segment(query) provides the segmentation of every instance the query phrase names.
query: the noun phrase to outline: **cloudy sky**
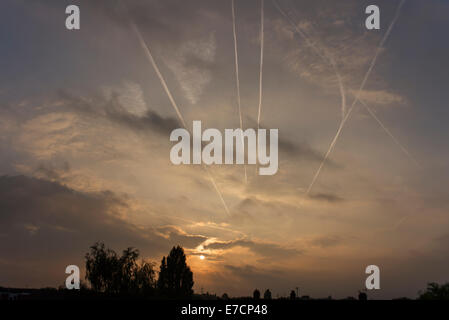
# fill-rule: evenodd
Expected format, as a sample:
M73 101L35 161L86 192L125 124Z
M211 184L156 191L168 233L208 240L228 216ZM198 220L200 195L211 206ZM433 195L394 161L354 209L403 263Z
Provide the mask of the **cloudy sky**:
M314 297L355 295L364 286L366 265L377 264L381 271L381 290L369 293L370 297L387 298L402 296L413 297L431 281L448 282L449 251L448 126L449 43L447 39L449 2L441 0L413 0L375 1L381 12L381 30L365 29L365 9L373 1L356 0L334 1L264 0L263 74L260 126L279 129L279 171L273 176L257 176L255 166L247 166L247 183L242 165L214 165L206 169L197 165L173 165L170 161L170 132L182 125L145 51L147 45L186 123L201 119L204 128L239 128L231 0L102 1L2 0L0 10L0 285L26 287L57 286L65 282L65 267L70 264L84 265L83 257L92 243L102 241L119 252L128 246L138 247L144 257L158 263L174 244L185 247L194 274L195 290L248 296L256 288L270 288L274 296L285 295L294 288ZM235 0L235 11L242 121L245 128L257 128L259 94L261 39L261 0ZM65 29L65 7L70 4L80 5L81 29L73 32ZM321 171L316 174L343 119L347 119ZM378 56L368 77L364 80L374 57Z

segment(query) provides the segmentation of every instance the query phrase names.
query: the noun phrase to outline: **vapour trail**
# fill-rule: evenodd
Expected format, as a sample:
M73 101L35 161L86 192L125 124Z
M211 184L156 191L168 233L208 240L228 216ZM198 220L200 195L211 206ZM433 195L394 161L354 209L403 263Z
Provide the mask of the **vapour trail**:
M264 0L261 0L261 14L260 35L260 60L259 81L259 101L258 110L257 127L259 130L260 124L261 115L262 99L263 76L263 65L264 43Z
M235 68L236 81L237 99L238 108L240 125L240 128L243 132L243 124L241 108L240 88L239 75L238 52L237 43L236 26L235 11L235 7L234 0L231 0L232 18L233 35L234 43ZM244 165L245 184L246 182L247 184L247 176L246 165ZM244 154L244 139L242 134L241 138L242 140L242 151Z
M343 80L342 76L341 76L334 58L333 57L328 51L325 47L322 48L323 52L323 57L330 61L326 61L324 62L329 62L336 76L339 88L341 99L341 109L342 119L344 118L346 110L346 98L345 89L343 84ZM298 22L300 20L297 14L296 10L294 6L292 6L292 12ZM314 49L316 53L318 53L318 49L315 45L313 48ZM305 32L302 32L303 36L306 36Z
M139 30L134 22L131 22L131 25L139 40L139 42L141 46L145 52L147 57L152 65L170 101L177 114L178 117L184 127L188 130L188 128L184 119L167 85L165 80L162 75L152 55L148 46L145 42Z
M308 195L321 171L321 170L334 147L343 128L345 124L356 104L359 99L360 94L364 87L375 65L377 58L395 23L399 16L400 11L405 1L406 0L401 0L401 1L396 10L395 15L379 45L376 50L375 54L368 69L358 90L356 95L350 108L341 122L336 134L331 143L327 152L326 153L324 158L314 176L313 179L306 192L306 195Z
M263 90L263 65L264 43L264 0L261 0L261 12L260 33L260 60L259 81L259 99L258 110L257 125L257 129L261 128L260 127L261 113ZM258 169L258 165L255 166L256 173L257 175Z
M216 191L225 209L227 214L230 215L230 212L228 207L224 199L222 194L215 181L215 180L210 172L210 171L207 166L203 164L202 167L204 168L208 175L212 184L213 184L214 188Z
M339 72L335 61L333 57L329 54L325 48L322 48L323 54L317 46L297 25L283 9L279 5L276 0L273 0L273 3L277 9L288 21L294 28L295 30L306 42L315 52L317 55L327 63L330 63L335 74L337 79L338 84L341 97L341 108L342 118L343 120L346 110L346 98L345 91L342 78ZM295 17L299 20L297 16Z
M419 165L417 161L407 150L404 146L399 143L399 142L384 125L371 109L368 107L364 101L359 99L358 102L362 103L365 107L369 113L378 123L384 130L402 150L405 154L411 158L415 163L415 164ZM337 69L335 61L331 55L327 54L323 48L325 56L327 56L334 69L338 80L342 102L342 119L344 118L345 114L346 102L346 98L344 88L342 81L342 78L339 73Z
M294 28L296 31L306 42L316 53L319 56L324 60L327 61L327 59L320 51L316 46L309 38L295 23L290 17L279 5L276 0L272 1L277 10L283 15Z
M341 109L342 121L344 117L346 110L346 96L342 78L338 70L335 62L333 58L331 57L330 56L330 60L333 68L336 75L339 87L341 98Z
M391 138L401 149L415 164L419 166L419 164L417 161L409 152L393 135L386 127L370 108L368 106L362 99L358 100L378 123L382 128Z
M187 126L185 121L163 77L154 59L148 46L142 36L136 24L131 20L131 25L133 30L137 36L140 44L146 54L148 59L152 65L171 103L176 113L184 128L190 132L189 127ZM221 192L218 187L215 181L208 168L204 164L203 167L208 175L212 183L214 188L218 195L222 203L227 214L230 215L230 212L225 202Z

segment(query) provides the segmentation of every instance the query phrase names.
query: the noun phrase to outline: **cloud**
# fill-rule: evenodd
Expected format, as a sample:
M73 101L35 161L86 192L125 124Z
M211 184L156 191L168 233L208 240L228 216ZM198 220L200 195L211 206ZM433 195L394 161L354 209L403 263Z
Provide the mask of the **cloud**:
M0 226L2 261L0 265L0 282L7 285L23 284L36 276L40 278L32 285L55 285L55 274L64 274L65 266L71 264L84 265L83 257L91 245L98 241L102 241L115 250L122 250L130 246L138 248L144 257L158 257L169 252L172 246L179 244L188 249L193 248L206 239L206 237L188 234L178 227L162 226L151 228L130 223L127 218L132 210L132 200L126 196L121 196L107 190L100 192L78 192L58 183L25 176L0 176ZM38 270L33 266L39 262Z
M165 238L170 239L171 242L175 242L178 244L188 248L192 248L196 247L208 239L206 236L200 235L193 235L189 234L184 231L179 227L175 226L163 226L155 228L156 233L160 235Z
M321 236L314 239L310 242L311 245L323 248L327 248L339 245L340 244L344 241L344 238L340 236L334 235L323 235L325 236Z
M44 163L40 163L33 173L33 177L40 178L51 181L56 182L62 183L67 181L66 174L70 172L70 167L69 162L65 161L59 165L49 162Z
M260 256L274 258L285 258L290 256L294 256L298 255L302 253L301 251L296 249L284 247L280 245L274 243L262 242L245 239L236 239L238 240L225 241L221 242L221 241L212 242L204 246L204 249L221 250L227 250L231 249L235 247L244 247L249 249Z
M402 105L406 103L405 98L397 94L390 92L386 90L366 90L366 89L359 92L359 98L367 103L371 104L384 105L392 105L390 104ZM355 96L357 92L355 90L351 90L351 94Z
M314 193L316 194L311 194L310 193L309 198L320 201L324 201L332 203L336 203L344 201L345 200L337 195L329 193Z
M308 143L305 141L292 141L282 134L282 129L280 132L278 139L278 146L279 152L290 158L294 157L294 160L302 160L319 163L323 160L324 156L323 154L314 148ZM246 116L245 119L245 123L247 124L247 128L257 128L257 123L252 117ZM338 168L341 166L331 159L330 158L328 163L331 168ZM269 127L262 123L259 126L260 129L267 129L267 134L269 137Z
M66 107L74 111L92 116L93 115L104 118L136 131L150 131L164 135L169 135L172 130L180 127L178 120L173 117L163 117L156 112L150 109L145 110L139 109L138 111L134 110L130 112L127 106L122 104L128 100L123 98L119 93L113 93L107 98L100 97L95 99L87 99L75 96L60 90L59 95L62 100L61 103Z
M365 18L358 13L362 12L360 4L355 1L335 2L331 3L319 1L306 5L297 3L289 4L285 1L279 1L280 5L301 32L307 37L308 41L296 33L292 25L283 17L273 21L273 31L277 34L276 41L280 41L279 46L279 54L285 57L284 61L287 68L297 74L303 79L322 89L325 94L337 94L339 89L339 76L345 88L344 93L355 95L360 85L375 51L380 43L381 34L366 32L365 28L360 28L360 21ZM379 89L364 90L361 94L370 102L381 104L404 103L404 97L389 91L384 77L379 74L380 67L376 67L368 84ZM390 4L384 8L384 12L394 12L396 5ZM383 64L388 63L387 57L383 57ZM333 60L335 68L331 65Z
M193 104L197 103L205 87L212 79L212 74L210 68L215 59L216 46L217 47L214 33L210 33L207 38L187 41L183 43L172 57L166 57L164 60L174 74L188 100Z
M278 145L280 152L283 152L290 157L294 157L298 160L304 160L312 162L316 162L320 163L323 159L324 155L310 146L307 142L300 142L294 143L284 138L279 138ZM334 168L338 168L341 166L331 159L326 163L328 163L329 167Z
M121 87L109 87L107 86L103 88L104 95L106 99L110 99L117 95L117 99L119 104L129 113L133 115L138 117L142 117L146 116L147 112L149 111L144 100L143 92L141 86L136 83L128 81L125 81Z

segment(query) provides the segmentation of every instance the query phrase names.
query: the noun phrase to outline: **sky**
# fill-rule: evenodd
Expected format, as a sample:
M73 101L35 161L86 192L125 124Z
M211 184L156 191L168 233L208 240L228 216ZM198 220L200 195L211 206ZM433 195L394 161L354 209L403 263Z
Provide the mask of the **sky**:
M136 246L145 258L158 264L174 245L183 245L194 276L195 290L235 296L251 295L253 289L270 289L274 296L284 296L298 286L301 295L343 297L356 295L365 285L365 268L372 264L379 266L381 289L367 293L372 298L416 297L428 282L449 282L449 218L448 159L449 43L446 39L449 25L449 2L441 0L371 1L354 0L334 1L264 0L262 89L260 93L261 31L261 0L235 0L234 5L239 81L237 86L231 0L106 1L2 0L0 12L0 286L31 287L59 286L65 282L65 266L75 264L84 270L84 255L97 240L117 251ZM259 176L254 165L242 165L175 165L170 162L170 131L183 126L148 56L148 48L187 126L200 119L204 128L240 128L237 87L240 93L241 117L243 128L257 128L260 103L260 127L279 129L279 170L274 176ZM81 30L65 29L65 7L71 4L80 6ZM365 29L365 8L372 3L380 7L380 30ZM338 130L339 136L325 157Z

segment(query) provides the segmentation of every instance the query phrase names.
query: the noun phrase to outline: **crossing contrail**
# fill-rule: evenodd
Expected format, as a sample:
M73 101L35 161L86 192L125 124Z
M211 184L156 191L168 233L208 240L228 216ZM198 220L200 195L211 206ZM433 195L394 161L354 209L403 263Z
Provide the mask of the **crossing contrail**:
M131 26L133 30L137 36L140 44L146 55L148 59L152 65L165 91L177 115L183 126L188 130L188 127L175 101L167 85L165 80L162 75L154 59L148 46L145 42L136 24L131 21Z
M375 54L367 71L359 88L351 106L345 116L342 120L335 136L332 141L326 154L314 176L313 179L306 192L306 195L308 195L321 171L329 155L333 149L344 126L359 98L360 94L364 87L374 67L377 60L378 56L394 25L399 16L400 12L405 0L401 0L401 1L396 10L395 15L379 45L376 50Z
M362 99L357 100L361 103L370 114L378 123L382 128L391 138L401 149L415 164L419 166L419 164L417 161L409 152L393 135L386 127L370 108L368 106Z
M131 20L131 25L133 30L137 36L139 40L139 42L158 77L171 103L178 117L184 128L190 132L190 130L185 121L171 93L164 78L161 73L154 59L148 46L142 36L136 24ZM230 215L229 209L224 200L223 196L216 183L208 168L203 164L203 168L204 168L213 185L213 186L219 197L227 214Z
M264 43L264 0L261 0L261 13L260 34L260 60L259 81L259 99L258 110L257 125L258 130L260 126L261 114L262 100L263 78L263 65Z
M324 46L323 48L321 48L323 52L322 57L322 59L324 59L326 63L330 63L337 79L338 84L341 98L341 110L342 118L343 120L346 110L346 97L344 85L342 76L341 76L334 58L333 57ZM294 7L293 5L292 8L292 12L298 22L300 20ZM312 47L317 54L320 55L319 48L314 44ZM308 38L308 37L305 32L301 32L303 33L301 34L304 38ZM313 41L308 41L311 42Z
M227 214L230 215L230 212L228 207L220 190L217 185L215 180L206 165L203 164L202 166L207 173L210 180L220 199Z
M309 38L296 24L290 17L280 6L277 2L278 1L274 0L272 1L277 10L281 13L293 27L295 30L306 42L316 53L319 56L324 60L327 61L327 59L320 51L316 46L314 42L312 42Z
M294 28L295 30L306 42L320 58L324 60L325 62L330 64L336 76L339 88L341 99L341 108L342 118L343 120L346 110L346 96L344 87L343 80L340 74L335 61L333 57L329 54L325 48L320 49L306 34L305 32L301 30L293 20L279 5L276 0L273 0L273 3L277 9L288 21Z
M237 43L235 13L235 7L234 0L231 0L232 18L233 35L234 43L235 68L236 81L237 99L238 108L240 125L240 128L243 132L243 124L241 108L240 88L239 75L238 52ZM246 165L244 165L245 184L246 182L247 184L247 174ZM242 142L242 151L244 154L244 139L243 135L241 136Z

